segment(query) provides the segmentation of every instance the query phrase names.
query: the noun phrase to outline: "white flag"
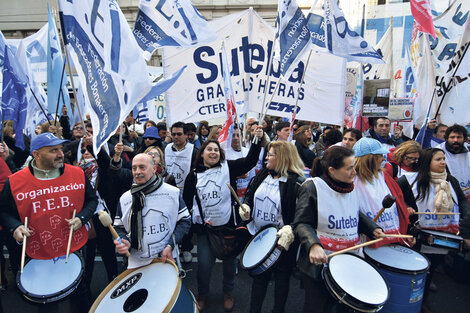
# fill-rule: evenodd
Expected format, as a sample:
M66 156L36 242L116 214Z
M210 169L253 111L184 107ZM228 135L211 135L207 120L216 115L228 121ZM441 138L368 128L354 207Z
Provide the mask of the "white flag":
M168 46L173 46L190 47L208 43L216 39L217 35L204 18L191 3L191 0L141 0L133 32L138 44L143 51L145 59L149 60L154 51L159 47Z

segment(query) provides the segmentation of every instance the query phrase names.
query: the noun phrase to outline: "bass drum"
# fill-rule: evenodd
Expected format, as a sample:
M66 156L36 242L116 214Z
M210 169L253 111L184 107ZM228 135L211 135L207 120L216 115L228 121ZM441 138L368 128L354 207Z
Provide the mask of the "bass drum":
M386 302L389 296L389 288L384 278L374 266L363 259L355 255L346 253L338 255L332 257L322 271L322 276L328 290L335 299L346 306L353 311L364 312L378 312Z
M192 313L199 312L197 306L194 296L184 285L179 275L179 270L173 262L169 261L163 263L158 258L150 264L146 266L138 268L126 270L113 280L102 292L91 307L90 312L104 313L131 312L180 313Z

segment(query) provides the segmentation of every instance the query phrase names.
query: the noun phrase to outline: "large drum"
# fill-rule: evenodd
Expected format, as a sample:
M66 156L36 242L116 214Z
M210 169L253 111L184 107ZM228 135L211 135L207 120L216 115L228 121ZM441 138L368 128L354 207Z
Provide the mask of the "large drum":
M184 285L179 275L179 270L173 262L162 263L158 258L152 263L143 267L126 270L113 280L102 292L91 307L90 312L116 313L121 312L190 313L198 312L197 306L194 296Z
M406 313L420 312L421 308L425 285L427 271L430 265L425 256L409 248L399 245L393 244L375 248L365 247L364 252L365 258L375 264L386 279L391 291L389 300L385 305L382 311L385 312L408 312Z
M65 263L66 255L54 259L46 260L31 259L24 265L23 273L17 272L16 282L19 290L23 293L24 297L30 301L37 303L50 303L61 300L71 294L78 286L82 278L84 271L84 262L81 256L76 253L69 254L68 263Z
M278 229L273 226L269 226L260 230L248 243L241 255L240 262L242 268L249 271L247 272L252 276L256 276L262 274L275 265L281 256L282 250L277 247L278 238L277 235Z
M365 312L376 312L382 309L389 296L389 289L384 278L375 267L363 259L355 255L346 253L332 257L322 271L322 276L327 288L334 298L354 311Z

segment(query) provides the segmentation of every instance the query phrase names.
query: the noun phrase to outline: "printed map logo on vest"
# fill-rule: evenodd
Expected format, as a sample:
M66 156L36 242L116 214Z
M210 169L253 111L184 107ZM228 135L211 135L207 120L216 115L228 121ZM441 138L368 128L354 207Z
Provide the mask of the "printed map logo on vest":
M267 222L278 223L278 221L277 217L279 213L279 209L277 204L268 197L267 196L263 198L256 198L255 201L255 207L267 207L272 208L270 212L263 211L258 209L256 210L255 217ZM271 213L275 210L276 214ZM266 202L270 203L268 204L262 204Z
M162 221L157 224L143 225L143 233L149 236L153 236L152 239L156 239L156 241L152 241L152 243L156 243L160 242L166 238L169 234L170 230L168 226L169 222L169 217L162 212L158 210L150 209L142 217L144 218L148 216L148 220L157 221ZM159 234L164 234L163 237L157 238L152 235L157 235Z
M212 180L208 180L206 184L202 186L197 188L202 202L204 202L206 208L207 207L212 207L218 205L221 201L222 200L220 196L221 188L216 182Z
M174 164L168 165L169 170L170 169L172 170L170 171L169 171L175 178L177 186L183 185L184 183L184 170L176 163L172 163Z

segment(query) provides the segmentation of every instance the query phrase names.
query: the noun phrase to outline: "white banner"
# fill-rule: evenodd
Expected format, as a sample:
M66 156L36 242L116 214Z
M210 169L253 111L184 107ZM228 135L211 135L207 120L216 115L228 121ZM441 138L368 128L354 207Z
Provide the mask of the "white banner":
M167 91L165 95L167 119L170 125L177 121L194 122L227 116L223 89L223 79L221 74L220 55L222 42L225 38L228 59L235 96L236 109L239 114L247 112L261 113L265 89L268 88L266 103L270 100L280 76L278 63L273 65L273 72L267 83L268 61L271 52L274 29L251 9L209 22L217 32L219 38L209 45L188 49L166 47L163 51L163 63L165 73L169 73L185 65L189 66L177 82ZM344 105L346 60L326 53L312 52L309 64L300 93L297 119L308 120L334 124L342 124ZM290 118L294 109L298 90L308 54L299 63L289 78L281 81L266 114Z

